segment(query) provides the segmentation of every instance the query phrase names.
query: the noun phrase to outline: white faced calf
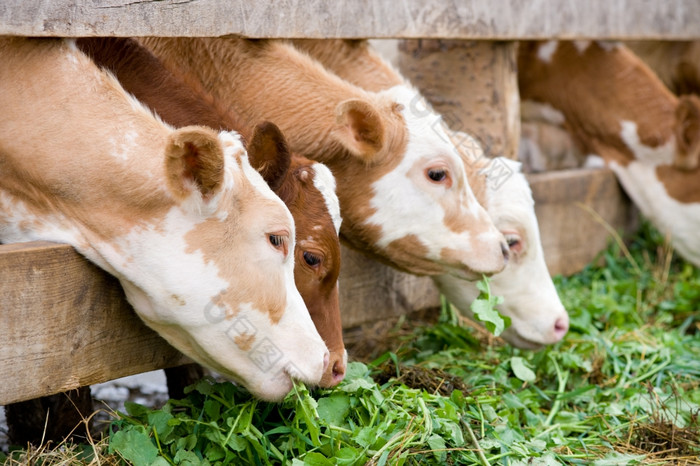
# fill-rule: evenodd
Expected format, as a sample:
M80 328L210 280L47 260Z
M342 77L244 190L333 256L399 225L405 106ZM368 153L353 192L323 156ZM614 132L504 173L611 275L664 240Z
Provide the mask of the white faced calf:
M545 262L531 191L527 181L520 171L520 164L504 158L497 158L489 163L505 164L510 170L510 178L498 184L486 182L484 203L496 226L504 234L510 250L510 259L505 269L490 279L490 287L493 294L504 297L504 302L499 308L500 313L511 318L511 325L501 336L518 348L536 349L544 345L555 343L563 338L569 327L568 315L558 296ZM472 316L470 305L479 296L479 291L474 284L445 275L433 277L435 283L448 300L464 314Z
M102 72L70 42L48 39L3 38L0 42L0 164L0 242L43 240L66 242L119 279L137 314L176 348L201 363L243 384L254 394L265 399L280 399L290 390L292 377L317 384L328 361L328 353L293 282L294 225L289 212L250 165L238 135L194 126L176 130L163 124L123 91L112 75Z

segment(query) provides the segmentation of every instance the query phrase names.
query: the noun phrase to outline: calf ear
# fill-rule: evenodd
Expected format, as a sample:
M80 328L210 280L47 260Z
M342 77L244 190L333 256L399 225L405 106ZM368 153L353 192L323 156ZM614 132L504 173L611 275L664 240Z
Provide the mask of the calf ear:
M222 186L224 178L224 158L223 149L216 132L208 128L196 126L190 126L176 130L169 136L166 148L165 167L168 187L177 200L186 200L193 192L198 191L205 201L214 196Z
M357 99L351 99L340 103L336 109L336 126L335 135L350 153L368 162L382 147L384 143L385 132L384 125L377 110L368 102Z
M677 143L677 148L673 164L677 168L685 170L692 170L697 168L700 163L700 98L694 95L680 96L675 115L674 131Z
M256 126L251 140L247 148L249 159L251 164L262 176L271 189L276 192L282 184L291 163L291 155L285 138L280 129L273 123L265 121Z

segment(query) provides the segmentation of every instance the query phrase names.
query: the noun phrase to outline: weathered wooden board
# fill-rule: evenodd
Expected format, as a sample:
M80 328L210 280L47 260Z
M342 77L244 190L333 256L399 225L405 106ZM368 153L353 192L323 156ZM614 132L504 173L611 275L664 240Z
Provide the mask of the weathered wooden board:
M341 316L344 328L351 328L369 322L397 317L411 312L439 306L439 294L431 279L426 277L420 277L397 271L368 257L361 253L345 247L341 247L341 272L339 280Z
M517 42L420 39L416 40L404 40L399 42L398 64L401 72L426 98L453 131L463 131L475 137L488 157L503 156L517 160L520 134L520 110L517 74Z
M64 391L129 375L184 363L188 360L142 323L125 299L118 281L91 264L67 245L43 242L0 245L0 405Z
M553 0L364 0L345 2L318 0L291 1L287 0L139 0L3 0L0 4L0 35L58 36L80 36L103 35L119 36L150 35L175 36L216 36L228 34L239 34L250 37L377 38L533 39L538 38L687 39L700 37L700 3L696 0L595 0L587 1Z

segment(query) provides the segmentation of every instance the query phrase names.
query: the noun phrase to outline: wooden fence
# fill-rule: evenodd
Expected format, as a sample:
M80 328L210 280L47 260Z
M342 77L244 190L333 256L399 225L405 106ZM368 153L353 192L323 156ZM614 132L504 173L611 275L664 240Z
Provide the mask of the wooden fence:
M539 38L688 39L700 37L700 3L695 0L642 1L632 0L579 2L564 0L427 0L334 2L307 0L303 2L204 0L198 2L146 0L142 1L6 0L0 3L0 35L49 36L133 36L154 35L177 36L212 36L238 34L250 37L375 38L431 38L499 41ZM39 242L0 245L0 405L47 395L132 374L182 364L188 360L140 322L127 302L117 281L78 255L70 246ZM608 242L608 234L596 220L582 210L581 203L591 208L615 229L625 229L634 218L634 211L609 170L576 170L530 175L548 265L552 273L573 273L591 260ZM389 269L357 253L344 249L341 279L341 306L345 328L372 321L438 305L438 294L429 279L415 277ZM513 69L505 73L512 80Z

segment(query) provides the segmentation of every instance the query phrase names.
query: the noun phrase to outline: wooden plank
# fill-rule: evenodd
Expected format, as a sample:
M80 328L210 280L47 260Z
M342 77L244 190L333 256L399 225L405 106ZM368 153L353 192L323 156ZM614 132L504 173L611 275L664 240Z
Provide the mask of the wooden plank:
M69 246L45 242L0 245L0 300L0 381L0 405L60 392L129 375L184 363L188 360L140 321L126 300L118 281L87 261Z
M582 1L560 0L474 0L467 2L459 0L361 0L349 2L329 2L325 0L284 1L274 0L138 0L82 0L3 0L0 4L0 34L38 36L80 36L103 35L119 36L150 35L177 36L218 36L228 34L240 34L248 37L373 38L535 39L542 38L580 39L593 38L624 39L657 39L680 40L700 37L700 3L696 0L602 0Z
M596 255L606 247L612 238L600 221L604 222L618 232L631 232L636 228L638 219L637 211L618 183L614 174L608 169L580 169L547 172L528 175L534 199L546 261L551 274L570 275L579 271L595 259Z
M378 262L357 251L341 246L341 272L339 280L339 289L340 305L343 327L347 329L367 323L399 316L412 312L439 306L439 293L432 280L426 277L420 277L401 272Z
M475 137L488 157L502 156L517 160L520 134L520 111L517 75L517 42L420 39L400 41L398 58L399 70L425 97L453 131L464 131Z

